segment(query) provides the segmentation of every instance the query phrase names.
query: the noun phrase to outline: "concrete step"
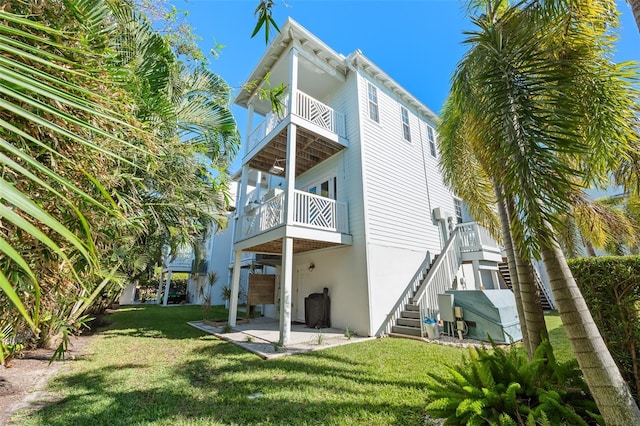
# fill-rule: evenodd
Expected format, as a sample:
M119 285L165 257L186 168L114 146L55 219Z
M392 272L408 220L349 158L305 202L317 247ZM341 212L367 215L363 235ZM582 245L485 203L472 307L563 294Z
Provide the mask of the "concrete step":
M392 327L392 333L401 334L412 336L416 336L421 337L421 330L420 328L405 326L399 325L397 325Z
M404 318L409 318L420 319L420 315L419 311L413 311L403 310L405 311L401 311L401 317Z
M421 327L420 321L419 319L411 318L398 318L396 321L396 325L407 326L419 328Z

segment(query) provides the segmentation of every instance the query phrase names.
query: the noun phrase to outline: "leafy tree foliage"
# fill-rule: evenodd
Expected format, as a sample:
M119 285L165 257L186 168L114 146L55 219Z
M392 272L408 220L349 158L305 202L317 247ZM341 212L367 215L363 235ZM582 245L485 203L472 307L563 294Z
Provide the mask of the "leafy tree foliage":
M200 67L190 68L178 61L170 46L128 2L113 0L66 0L53 2L11 2L0 9L0 159L0 302L0 323L13 322L18 333L25 335L27 325L32 338L40 344L53 343L50 339L69 334L86 322L86 315L93 307L107 304L124 276L147 270L158 259L161 245L168 241L175 245L198 237L216 222L224 227L226 200L226 167L236 151L239 139L229 107L229 88L218 76Z

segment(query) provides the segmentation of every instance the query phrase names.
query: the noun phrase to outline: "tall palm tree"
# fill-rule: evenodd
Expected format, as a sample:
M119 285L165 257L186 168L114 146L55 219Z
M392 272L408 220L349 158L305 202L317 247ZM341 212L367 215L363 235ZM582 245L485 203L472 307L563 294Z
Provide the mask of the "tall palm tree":
M611 62L614 34L611 30L616 21L614 1L523 1L513 6L498 0L491 2L482 15L472 20L478 29L467 34L469 49L456 70L448 103L450 109L464 118L465 134L472 134L473 155L488 176L501 186L505 194L514 197L514 211L510 224L514 243L527 256L541 256L549 273L553 292L574 353L605 422L611 425L640 424L640 412L602 339L570 272L555 239L555 229L559 226L558 213L570 209L570 196L580 187L603 182L622 156L627 156L630 143L636 136L633 130L636 119L635 93L630 82L634 71ZM444 132L441 141L454 136Z

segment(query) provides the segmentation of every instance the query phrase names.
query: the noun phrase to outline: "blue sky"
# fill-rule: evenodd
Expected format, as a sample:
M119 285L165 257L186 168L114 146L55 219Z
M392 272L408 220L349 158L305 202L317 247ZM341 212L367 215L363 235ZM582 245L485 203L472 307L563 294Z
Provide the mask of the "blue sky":
M336 51L345 55L359 49L389 75L428 107L438 114L447 95L451 76L465 49L461 43L464 38L463 31L474 29L460 0L309 0L275 0L274 19L281 26L289 15ZM214 45L214 39L224 46L218 59L211 59L210 69L225 79L232 87L237 88L243 84L266 49L263 32L251 40L250 35L256 22L253 12L259 0L168 0L179 8L190 11L188 21L194 28L194 32L203 38L200 44L203 51L208 52ZM616 60L640 60L640 35L627 2L617 1L621 13L621 37L617 47ZM243 138L246 132L246 110L234 106L233 111ZM240 167L238 158L234 163L232 171Z

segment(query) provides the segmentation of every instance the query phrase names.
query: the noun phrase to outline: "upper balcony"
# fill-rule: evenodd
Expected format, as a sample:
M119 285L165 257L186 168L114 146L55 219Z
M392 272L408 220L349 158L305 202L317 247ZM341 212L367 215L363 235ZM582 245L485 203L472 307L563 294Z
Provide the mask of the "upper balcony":
M347 147L345 115L300 90L295 90L294 95L296 99L294 112L290 114L288 98L284 101L285 106L283 111L280 115L273 112L267 113L263 120L253 129L247 138L247 147L243 162L248 164L252 169L268 172L277 160L286 168L286 155L287 139L290 123L296 124L297 149L296 156L296 176L305 172Z

